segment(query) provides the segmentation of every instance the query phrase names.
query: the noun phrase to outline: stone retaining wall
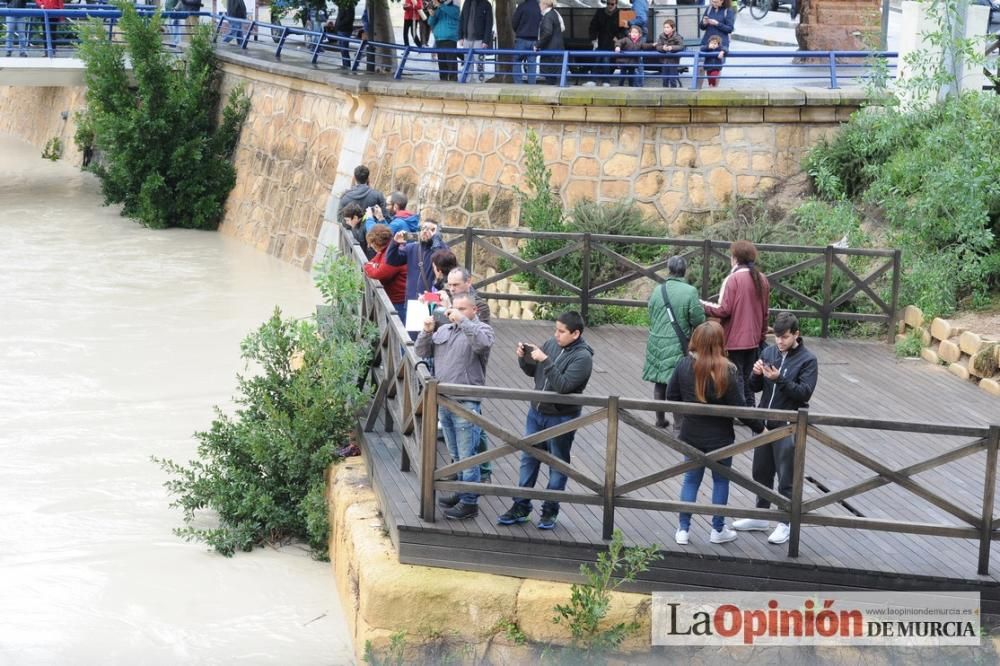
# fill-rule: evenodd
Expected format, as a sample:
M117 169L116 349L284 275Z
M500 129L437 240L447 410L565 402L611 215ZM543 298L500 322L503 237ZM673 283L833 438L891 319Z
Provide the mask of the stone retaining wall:
M947 366L949 371L958 377L975 383L987 393L1000 397L1000 371L996 370L1000 362L1000 345L996 339L963 329L942 318L935 318L928 323L921 310L914 305L904 307L896 340L903 340L914 331L921 336L923 346L921 357L930 363ZM992 366L993 372L984 373L976 369L976 360L987 356L987 364Z
M52 138L59 138L63 147L63 159L75 165L82 165L82 153L76 148L73 137L76 131L75 112L84 107L85 88L33 87L0 87L0 133L11 134L34 145L40 153Z

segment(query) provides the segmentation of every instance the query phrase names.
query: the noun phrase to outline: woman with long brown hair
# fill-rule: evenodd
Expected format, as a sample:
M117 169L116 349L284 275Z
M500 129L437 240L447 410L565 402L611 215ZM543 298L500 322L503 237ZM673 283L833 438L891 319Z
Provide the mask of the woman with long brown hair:
M681 360L674 372L667 388L667 399L673 401L745 407L736 368L728 359L725 352L723 327L716 321L708 321L695 328L689 344L689 355ZM688 414L681 420L679 439L704 452L709 452L732 444L736 440L731 417L694 415ZM704 465L685 472L681 488L680 501L695 502L704 473ZM725 524L724 516L713 516L710 541L717 544L726 543L737 538L737 534ZM713 470L712 504L727 505L729 492L729 479ZM679 525L674 540L681 545L688 545L691 514L683 512L679 514ZM719 460L720 465L731 467L732 457ZM751 428L756 426L752 421L744 420Z
M755 265L758 254L755 245L747 240L739 240L732 243L730 248L731 270L721 285L718 303L702 301L702 305L708 317L716 317L722 322L725 338L725 347L729 358L738 368L745 405L754 407L754 395L750 387L750 374L759 354L759 350L766 337L769 306L769 284L767 278Z

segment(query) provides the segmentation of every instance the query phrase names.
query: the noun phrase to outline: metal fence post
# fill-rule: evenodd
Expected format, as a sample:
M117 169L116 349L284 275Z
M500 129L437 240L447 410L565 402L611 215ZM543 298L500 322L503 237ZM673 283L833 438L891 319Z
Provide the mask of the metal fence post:
M991 542L993 529L993 513L996 481L998 448L1000 444L1000 425L991 425L987 443L987 460L984 483L982 518L982 524L980 530L980 541L978 571L979 575L989 575L989 569Z
M569 68L569 51L564 51L563 56L560 77L560 87L566 87L567 83Z
M837 77L837 68L835 52L831 51L828 55L829 59L830 73L830 89L839 89Z
M603 525L602 536L604 540L612 539L614 528L614 500L616 481L616 470L619 420L618 415L619 396L609 396L607 410L607 430L605 472L603 495Z
M798 557L801 526L802 496L803 492L808 420L808 409L799 409L796 424L794 440L793 478L792 493L790 500L790 518L789 522L790 534L788 545L788 557Z
M437 404L438 380L431 378L424 387L422 417L421 440L421 464L419 472L421 489L420 510L421 516L424 521L435 522L435 506L434 473L436 465L437 445Z

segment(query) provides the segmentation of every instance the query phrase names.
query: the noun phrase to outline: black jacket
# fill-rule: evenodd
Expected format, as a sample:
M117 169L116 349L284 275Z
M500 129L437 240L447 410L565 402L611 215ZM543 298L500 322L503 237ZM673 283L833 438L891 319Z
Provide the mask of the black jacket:
M539 0L524 0L516 9L512 18L512 27L515 33L515 38L535 41L538 37L539 27L541 15Z
M459 30L461 39L482 41L490 43L492 39L494 24L493 8L489 0L466 0L461 9ZM470 21L472 27L469 29Z
M338 207L337 214L338 220L342 220L342 212L344 207L350 203L355 203L359 204L362 210L362 216L367 208L375 205L379 205L385 213L387 207L384 195L379 191L369 187L367 184L358 184L345 191L340 200Z
M336 33L340 35L351 35L353 32L353 27L355 19L355 8L352 4L347 6L339 6L334 28Z
M554 391L561 394L582 393L591 377L593 351L581 337L564 348L560 348L555 339L550 337L542 346L542 350L548 357L543 363L536 363L530 360L526 361L527 356L519 359L519 366L526 375L533 377L535 390ZM540 414L555 415L580 415L581 406L539 402L531 404Z
M765 365L772 365L779 368L779 378L774 381L766 379L763 375L751 374L750 386L754 392L763 391L758 407L762 408L786 410L795 410L808 407L810 399L815 389L818 376L818 364L815 355L806 348L800 336L797 346L783 356L776 346L769 346L761 353L761 359ZM783 421L767 421L766 428L773 429L787 424Z
M695 360L690 356L685 356L679 363L672 376L667 388L666 398L671 401L679 401L702 404L742 407L746 406L737 369L730 363L728 386L725 394L718 396L713 381L709 380L706 395L706 403L699 403L696 396L693 364ZM680 439L703 451L711 451L732 444L735 440L732 417L692 415L685 414L681 420ZM748 419L740 420L755 430L760 428L759 421Z
M539 26L539 32L537 41L535 45L538 51L559 51L564 50L564 45L562 31L562 25L559 15L554 8L542 16Z
M609 14L605 8L600 8L594 13L589 26L589 38L598 42L598 50L605 51L610 51L614 49L614 42L622 32L620 25L620 10L617 8Z

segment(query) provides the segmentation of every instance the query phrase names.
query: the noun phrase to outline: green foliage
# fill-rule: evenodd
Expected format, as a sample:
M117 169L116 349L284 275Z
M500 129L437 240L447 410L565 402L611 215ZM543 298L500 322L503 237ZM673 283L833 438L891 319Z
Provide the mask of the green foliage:
M366 640L364 648L363 661L370 666L403 666L406 643L406 635L404 631L400 631L390 635L390 643L384 656L380 656L375 650L371 640Z
M516 621L508 618L501 618L497 623L494 629L499 633L503 633L506 638L515 645L521 646L527 644L527 638L523 631L519 626Z
M555 606L554 610L559 614L552 619L554 623L568 625L572 638L571 651L576 653L577 661L584 663L603 663L607 654L615 649L627 638L640 629L637 622L621 622L607 628L600 627L608 612L612 592L623 584L634 581L638 573L647 571L650 563L662 558L656 543L646 547L624 547L622 533L616 529L607 552L599 554L595 565L581 565L580 572L588 582L581 585L575 584L571 586L571 598L569 604Z
M306 540L316 557L326 558L328 533L324 473L355 427L356 415L370 397L361 387L371 352L372 330L359 326L358 305L363 286L360 275L347 260L331 260L318 267L318 281L335 325L322 326L314 322L284 319L277 307L271 318L241 343L241 357L258 372L251 376L239 375L235 415L229 415L216 408L216 417L208 431L197 433L197 458L184 465L165 459L155 459L173 478L164 484L176 500L170 505L182 509L185 526L175 532L187 540L201 540L225 556L261 545L295 539ZM203 528L198 521L205 509L218 515L218 527Z
M122 214L152 228L182 227L214 230L222 218L225 201L235 182L235 169L230 161L249 108L249 99L240 87L231 92L219 123L219 79L208 26L198 26L183 60L175 58L164 50L161 39L162 22L159 14L147 18L139 16L133 4L118 3L123 15L118 26L126 43L110 43L102 33L106 30L98 20L81 25L79 54L86 66L87 107L80 117L76 141L80 148L92 147L100 151L103 159L91 169L100 179L106 203L122 204ZM134 85L130 82L126 61L131 65Z
M926 109L859 114L831 141L816 147L807 159L807 169L821 195L832 201L852 200L857 205L878 205L884 213L888 241L902 249L905 274L901 291L901 303L914 303L931 316L949 314L966 295L983 302L1000 284L1000 140L1000 97L980 92L950 98Z
M915 330L910 330L903 339L896 341L894 348L896 357L907 358L919 357L923 348L922 338L920 333Z
M52 137L46 144L41 155L42 159L47 159L53 161L58 161L61 157L63 153L63 145L61 139L58 137Z

